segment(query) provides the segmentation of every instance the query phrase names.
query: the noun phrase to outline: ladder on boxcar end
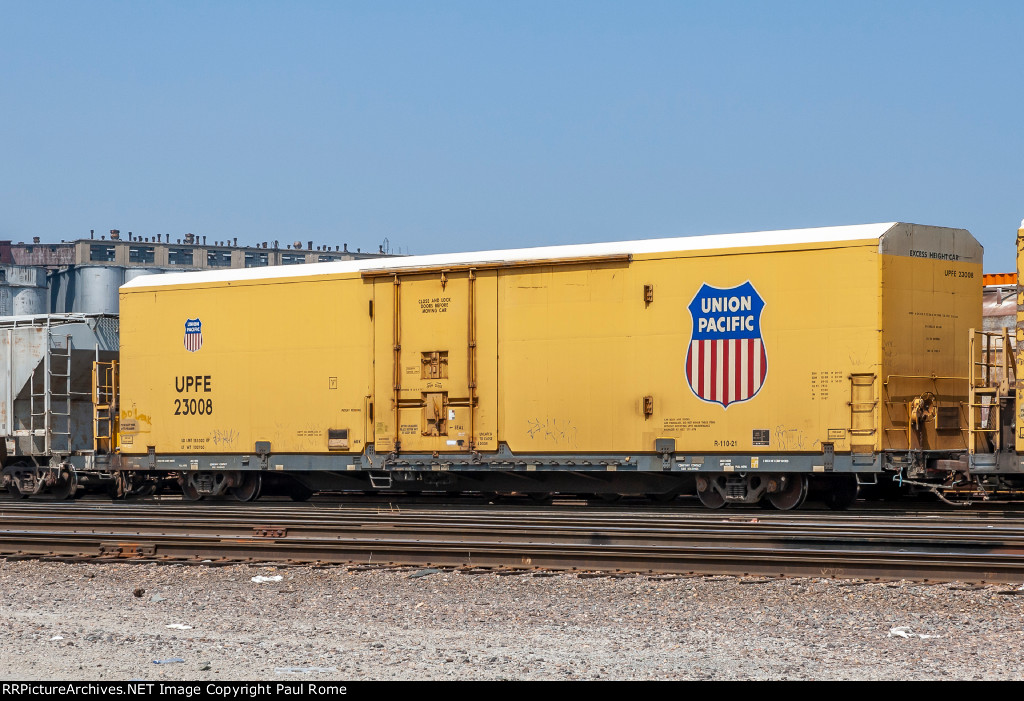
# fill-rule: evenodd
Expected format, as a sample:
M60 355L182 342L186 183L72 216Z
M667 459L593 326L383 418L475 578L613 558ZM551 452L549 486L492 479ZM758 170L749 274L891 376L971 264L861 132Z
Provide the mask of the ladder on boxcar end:
M983 440L985 445L980 452L999 452L1002 447L1002 414L1004 402L1011 398L1010 388L1015 385L1015 369L1013 355L1016 344L1016 331L1004 328L1000 332L970 331L970 355L972 366L969 383L968 447L972 455L979 452L979 442Z
M849 431L851 452L858 454L869 454L873 452L875 445L877 428L876 423L876 409L878 405L878 401L875 396L874 386L878 375L872 373L851 373L849 377L851 384L850 419Z
M96 359L93 363L93 421L94 449L97 454L108 454L114 452L118 446L117 436L118 432L118 361L103 362Z
M41 374L39 367L34 368L30 382L30 427L32 439L32 454L42 456L57 454L68 455L71 451L71 336L65 336L63 347L54 347L48 330L47 346L43 359ZM43 440L41 446L36 439L41 436Z

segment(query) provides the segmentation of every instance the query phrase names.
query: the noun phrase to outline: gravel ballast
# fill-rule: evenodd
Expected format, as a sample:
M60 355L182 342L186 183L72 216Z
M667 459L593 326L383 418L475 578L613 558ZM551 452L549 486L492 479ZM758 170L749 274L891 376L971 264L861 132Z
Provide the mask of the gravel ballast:
M1006 585L974 587L962 584L862 583L823 579L761 579L725 577L589 577L549 573L508 576L428 570L355 570L331 568L68 563L0 560L2 631L0 635L0 677L6 680L309 680L840 679L1020 679L1018 646L1024 650L1024 599Z

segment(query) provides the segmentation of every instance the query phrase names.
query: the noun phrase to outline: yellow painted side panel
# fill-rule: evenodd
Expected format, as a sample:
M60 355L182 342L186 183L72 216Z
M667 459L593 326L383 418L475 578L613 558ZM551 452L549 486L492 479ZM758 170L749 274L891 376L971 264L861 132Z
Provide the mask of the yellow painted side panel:
M882 255L884 289L883 310L883 447L887 449L966 449L968 415L965 405L970 367L969 330L982 328L982 262L947 261L892 255ZM959 428L937 430L938 406L957 410ZM910 425L910 408L917 397L928 403L922 408L924 420Z
M357 277L298 281L266 281L121 292L121 356L122 360L121 413L122 453L145 453L150 445L159 453L253 453L256 441L269 441L273 452L327 452L328 430L348 429L349 452L361 453L365 447L372 361L372 337L369 314L370 287ZM188 351L185 328L188 319L198 331L190 341L195 351Z
M597 266L571 266L504 273L500 282L499 316L501 409L500 435L515 452L617 451L629 429L636 425L640 399L653 388L637 382L634 338L638 330L634 313L643 308L642 290L629 282L633 277L628 263ZM660 345L663 339L647 338L652 347ZM635 293L627 300L629 289Z
M676 438L677 453L820 451L822 441L832 441L837 451L849 450L850 373L879 373L878 245L831 249L681 258L636 258L633 263L506 273L501 277L499 304L501 435L515 452L651 452L658 437ZM760 322L767 367L760 390L747 400L722 403L702 399L688 381L686 366L693 325L689 307L704 283L722 289L740 286L749 281L764 302ZM644 285L650 285L653 301L645 302ZM645 417L644 398L649 397L651 414Z

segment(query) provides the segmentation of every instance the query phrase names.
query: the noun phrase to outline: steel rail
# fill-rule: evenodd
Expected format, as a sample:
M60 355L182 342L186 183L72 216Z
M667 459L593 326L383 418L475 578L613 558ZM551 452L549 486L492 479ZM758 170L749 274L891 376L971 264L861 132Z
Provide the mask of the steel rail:
M792 522L815 521L831 523L937 523L954 524L984 522L1007 522L1024 526L1024 511L905 510L807 511L778 512L749 509L710 511L705 508L668 507L635 509L619 507L523 507L428 505L402 506L320 502L298 504L266 502L255 504L231 502L202 502L194 504L172 499L148 502L25 500L0 500L0 513L9 515L26 514L66 513L72 507L76 514L95 514L147 517L157 514L182 514L191 519L209 516L217 518L244 515L256 518L282 516L290 519L319 521L332 515L340 517L373 514L381 517L388 514L404 517L409 514L435 514L466 518L482 512L493 518L519 519L525 514L534 522L544 519L552 521L567 520L577 523L632 520L649 524L652 520L673 521L746 522L757 520L764 522Z
M906 539L932 538L937 536L974 537L1003 540L1024 536L1024 519L979 524L976 519L923 517L877 518L838 516L741 516L725 518L702 515L602 514L553 514L549 512L387 511L359 510L310 512L298 509L234 508L199 512L186 508L155 506L128 509L110 504L101 507L84 508L76 505L74 513L79 528L122 528L121 532L142 535L148 533L192 532L198 527L217 527L222 535L238 534L261 528L287 528L292 535L321 535L335 528L408 528L458 530L483 525L489 528L514 527L517 531L542 529L552 532L576 532L582 529L597 529L618 534L640 529L647 533L665 532L677 537L691 530L703 535L713 532L753 529L760 533L782 532L788 535L819 530L826 536L850 535L891 537L894 532ZM28 502L24 505L0 510L0 522L7 528L32 529L47 528L53 519L64 520L67 516L69 505L41 506Z
M531 511L375 512L371 510L330 511L256 506L198 510L182 507L63 504L7 504L0 507L0 556L114 559L162 561L260 562L526 568L565 570L606 570L659 573L850 577L854 578L1024 582L1024 519L980 525L976 519L878 518L865 523L845 514L839 518L774 516L724 517L621 514L584 515Z

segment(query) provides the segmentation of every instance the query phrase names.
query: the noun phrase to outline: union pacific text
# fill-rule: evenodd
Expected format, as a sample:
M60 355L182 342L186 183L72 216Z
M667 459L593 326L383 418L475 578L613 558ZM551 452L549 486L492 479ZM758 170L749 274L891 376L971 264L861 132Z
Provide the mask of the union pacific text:
M702 316L697 319L699 332L714 332L755 331L754 315L740 315L709 317ZM710 314L717 312L725 312L752 311L752 299L750 295L744 296L708 297L700 299L701 313Z

